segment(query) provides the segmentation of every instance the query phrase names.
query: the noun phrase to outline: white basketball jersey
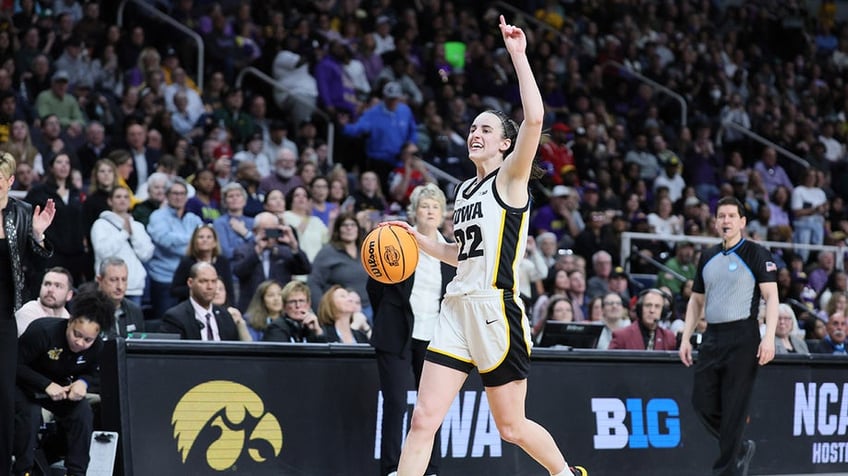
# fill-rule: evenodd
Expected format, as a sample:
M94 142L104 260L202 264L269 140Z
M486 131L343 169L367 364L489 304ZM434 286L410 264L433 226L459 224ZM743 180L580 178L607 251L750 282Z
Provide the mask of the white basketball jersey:
M504 203L496 192L495 181L497 169L478 184L475 179L470 179L461 184L457 191L453 214L455 239L459 247L457 274L447 288L446 294L465 294L480 290L504 289L518 296L518 268L525 251L528 229L529 202L522 208L513 208Z

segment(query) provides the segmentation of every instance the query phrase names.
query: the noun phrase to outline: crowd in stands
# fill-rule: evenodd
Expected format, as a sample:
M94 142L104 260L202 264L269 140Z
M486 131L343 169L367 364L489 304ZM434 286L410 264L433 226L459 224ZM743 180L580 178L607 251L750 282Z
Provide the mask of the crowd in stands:
M170 310L190 297L197 313L213 304L213 286L230 322L198 321L201 339L367 342L371 311L358 249L364 235L386 217L405 217L414 187L436 181L448 198L443 235L451 241L452 183L442 177L469 178L474 172L466 147L467 128L476 113L495 107L521 120L517 87L506 50L498 47L497 10L487 2L434 0L401 1L157 0L154 6L200 34L204 41L204 69L197 71L197 48L182 34L129 4L120 28L112 2L69 0L19 0L5 2L0 28L0 148L17 159L14 190L33 206L55 201L57 215L47 234L54 256L26 268L33 300L45 270L65 269L70 287L99 282L118 257L127 270L122 298L143 309L147 330L185 328ZM515 3L525 13L510 19L530 35L530 61L539 81L546 109L546 129L537 158L546 176L533 183L533 210L521 291L537 334L548 320L598 321L609 327L600 347L616 342L612 330L641 322L655 299L630 274L657 275L654 285L665 292L659 326L678 331L702 245L681 239L641 240L625 264L620 237L626 231L697 237L715 237L713 211L719 198L733 195L745 205L750 238L798 244L844 245L848 231L848 155L848 29L829 0L812 12L796 1L717 2L626 0L616 2L529 0ZM848 281L835 253L774 248L782 299L795 319L788 332L843 348L845 315ZM685 126L679 102L637 79L638 73L686 98ZM253 66L278 81L274 87L240 73ZM736 124L771 141L766 147L728 124Z

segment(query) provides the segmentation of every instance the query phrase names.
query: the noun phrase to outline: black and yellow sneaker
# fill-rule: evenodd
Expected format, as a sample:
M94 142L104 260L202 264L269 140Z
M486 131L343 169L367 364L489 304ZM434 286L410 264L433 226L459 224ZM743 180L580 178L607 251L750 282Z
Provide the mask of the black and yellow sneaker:
M571 466L569 467L574 476L588 476L588 472L584 467L580 466Z

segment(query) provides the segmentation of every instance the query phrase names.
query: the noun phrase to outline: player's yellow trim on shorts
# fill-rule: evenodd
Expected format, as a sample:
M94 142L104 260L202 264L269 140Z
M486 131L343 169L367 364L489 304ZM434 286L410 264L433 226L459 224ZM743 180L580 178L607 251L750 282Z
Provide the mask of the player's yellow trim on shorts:
M506 210L501 210L501 217L500 221L498 237L498 241L496 249L496 257L494 261L495 265L493 270L492 277L493 280L491 284L492 287L497 289L497 282L499 273L500 259L503 244L504 230L506 218Z
M518 251L521 246L520 240L521 230L523 230L529 215L530 214L526 211L521 214L521 220L518 227L518 238L515 242L514 259L512 264L513 282L513 294L517 296L520 294L518 282L519 270L520 263L523 258L519 255Z
M529 319L527 316L526 311L519 295L514 293L513 298L515 300L515 304L522 310L522 317L521 322L522 330L522 334L524 338L524 342L527 350L528 356L532 354L532 349L533 345L532 341L532 337L529 330L529 322L527 326L524 325L524 321Z
M427 350L459 361L475 365L473 360L464 358L453 354L449 352L445 351L432 347L428 347Z
M523 304L520 299L520 292L518 289L519 266L522 258L517 251L520 249L520 240L516 240L515 246L516 246L512 268L514 278L513 281L514 286L513 293L513 299L517 307L521 310L522 318L519 323L522 327L522 333L528 356L532 353L532 338L526 326L524 326L524 319L528 318ZM520 230L524 230L525 224L529 217L529 212L525 210L521 215L521 220L518 228L520 237Z
M490 372L498 368L508 355L510 350L510 325L505 307L505 302L503 294L503 290L500 290L500 299L501 317L504 323L506 339L506 346L502 355L492 367L485 369L478 369L478 373L482 374Z

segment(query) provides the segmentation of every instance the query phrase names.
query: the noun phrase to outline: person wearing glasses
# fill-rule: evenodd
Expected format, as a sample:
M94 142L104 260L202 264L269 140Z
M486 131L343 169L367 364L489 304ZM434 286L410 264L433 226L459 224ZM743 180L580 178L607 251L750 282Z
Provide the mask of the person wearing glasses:
M185 209L188 189L185 181L177 177L166 189L166 205L153 212L147 230L154 244L154 251L153 256L148 263L148 268L151 280L150 289L153 312L153 319L160 319L166 310L176 305L178 299L171 295L172 280L181 259L185 254L193 233L203 223L201 218Z
M641 293L635 305L636 320L624 329L619 329L613 332L613 336L608 349L673 351L677 349L676 335L672 332L660 326L660 322L668 318L667 314L671 314L671 296L657 288L649 288Z
M262 282L269 280L274 280L280 283L287 283L296 275L308 274L312 268L308 258L299 245L299 241L292 227L282 224L278 217L268 212L261 212L254 219L253 238L236 249L233 254L232 269L239 282L239 309L247 309L251 299Z
M265 330L262 340L266 342L325 342L324 332L316 315L312 310L310 289L306 284L300 281L290 281L280 290L283 304L283 314L271 322Z
M603 350L608 349L612 339L614 331L628 327L631 323L626 317L628 313L619 294L614 292L610 292L603 296L602 305L603 312L602 315L602 322L605 327L600 336L596 349Z
M810 354L810 351L803 337L803 333L797 335L798 327L797 318L791 306L785 303L778 304L778 321L775 333L775 354Z

